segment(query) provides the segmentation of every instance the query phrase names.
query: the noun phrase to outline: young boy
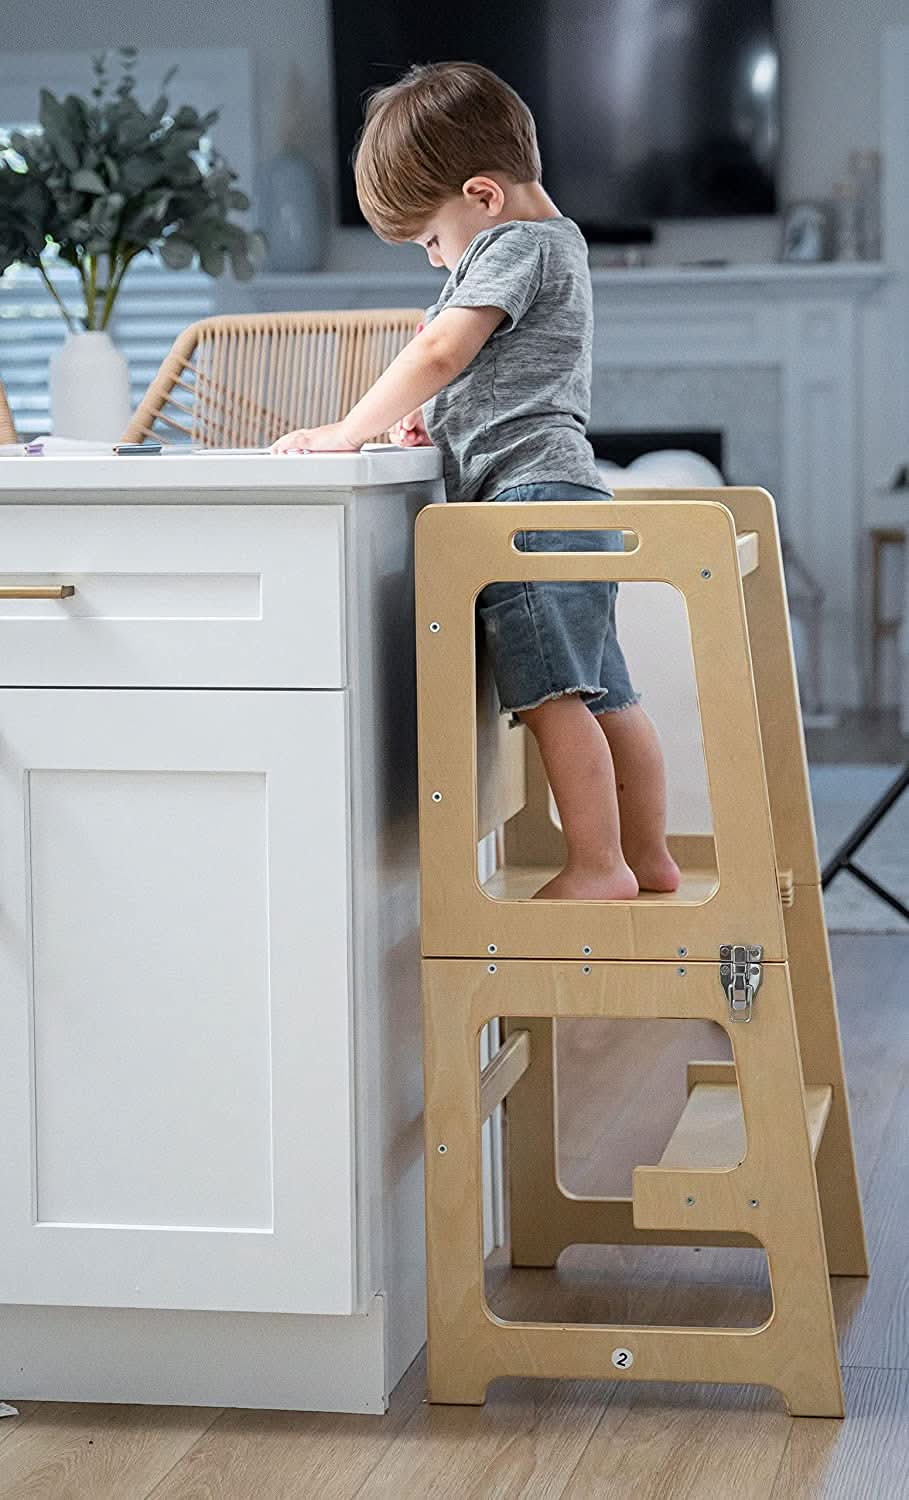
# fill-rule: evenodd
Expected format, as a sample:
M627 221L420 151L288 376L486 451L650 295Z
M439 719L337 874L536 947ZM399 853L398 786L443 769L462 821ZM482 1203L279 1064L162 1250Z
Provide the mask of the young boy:
M523 101L500 78L474 63L445 63L413 67L402 79L371 96L355 160L358 197L364 215L383 240L423 244L431 263L452 273L418 334L341 422L280 437L272 452L355 451L374 433L387 429L402 446L433 442L442 452L448 501L603 500L611 495L602 484L585 431L590 406L592 299L585 241L544 191L534 121ZM503 711L518 715L536 737L560 814L567 847L566 867L537 894L548 899L630 899L641 889L674 891L680 874L666 847L664 767L656 733L633 692L615 630L616 583L493 584L480 594L479 606ZM537 550L611 550L620 536L615 533L519 532L518 544Z

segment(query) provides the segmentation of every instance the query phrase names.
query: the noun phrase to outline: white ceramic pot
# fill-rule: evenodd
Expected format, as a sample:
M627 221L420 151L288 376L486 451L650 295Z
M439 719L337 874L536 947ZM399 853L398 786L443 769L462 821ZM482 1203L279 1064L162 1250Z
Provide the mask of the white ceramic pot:
M114 442L121 437L128 423L131 413L127 362L107 332L85 331L69 334L63 347L52 356L50 363L50 389L52 432L56 436Z

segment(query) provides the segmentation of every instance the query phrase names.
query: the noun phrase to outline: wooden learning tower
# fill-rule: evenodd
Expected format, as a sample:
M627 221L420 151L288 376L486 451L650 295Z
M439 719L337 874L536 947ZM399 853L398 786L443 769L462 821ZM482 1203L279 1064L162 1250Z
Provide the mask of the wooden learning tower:
M419 695L428 1293L429 1391L432 1402L482 1404L491 1379L519 1375L767 1384L781 1390L793 1414L841 1416L844 1408L828 1275L867 1276L867 1260L825 926L774 502L762 488L718 491L624 491L618 501L431 506L418 517L416 585ZM563 848L533 737L496 714L476 661L475 598L488 581L599 578L674 584L687 603L714 833L669 841L684 874L678 893L611 902L532 901L527 898L561 865ZM569 1244L764 1246L774 1303L765 1324L749 1329L509 1322L492 1314L484 1295L481 1139L482 1123L504 1099L512 1264L550 1268ZM709 1019L728 1032L734 1061L688 1064L688 1102L658 1164L634 1169L632 1197L580 1198L559 1183L556 1137L555 1021L562 1017ZM627 534L624 553L530 553L512 544L518 530L621 529ZM477 841L503 828L504 864L484 887L478 882ZM479 1064L479 1033L495 1017L500 1019L504 1044L484 1069Z

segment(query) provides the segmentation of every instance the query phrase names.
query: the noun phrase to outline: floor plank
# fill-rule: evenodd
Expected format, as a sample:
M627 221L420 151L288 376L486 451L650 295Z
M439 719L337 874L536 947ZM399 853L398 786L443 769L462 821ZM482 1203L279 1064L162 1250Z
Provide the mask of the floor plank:
M627 1384L600 1424L564 1492L565 1500L667 1500L669 1496L693 1500L726 1500L767 1500L793 1424L779 1395L756 1388Z
M226 1411L152 1492L156 1500L283 1500L298 1500L305 1495L320 1500L353 1500L419 1405L425 1393L425 1363L422 1355L411 1367L394 1393L385 1417L253 1410Z
M428 1500L558 1500L617 1389L613 1384L502 1379L490 1386L485 1407L421 1406L357 1495L357 1500L389 1500L392 1496Z
M15 1407L18 1415L0 1418L0 1443L11 1435L40 1404L36 1402L18 1401L7 1403Z
M906 1253L907 1227L909 1223L909 1173L905 1170L909 1149L909 1084L903 1088L883 1128L880 1152L863 1198L872 1274L867 1284L837 1278L833 1284L834 1303L842 1323L841 1356L846 1364L909 1370L909 1257Z
M909 1487L909 1374L904 1371L885 1371L865 1368L844 1370L847 1419L841 1422L824 1419L795 1419L770 1500L905 1500Z
M219 1409L121 1405L41 1403L24 1418L10 1437L0 1443L0 1500L144 1500L161 1478L178 1462L219 1415Z

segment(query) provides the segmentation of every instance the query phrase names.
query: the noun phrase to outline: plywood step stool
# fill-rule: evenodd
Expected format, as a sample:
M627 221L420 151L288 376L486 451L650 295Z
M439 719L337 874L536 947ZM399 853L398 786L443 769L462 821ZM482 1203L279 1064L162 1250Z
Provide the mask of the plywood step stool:
M715 491L623 491L619 501L432 506L417 522L417 576L430 1400L480 1405L491 1379L519 1375L768 1384L781 1390L793 1413L838 1416L844 1411L828 1274L867 1276L866 1256L773 500L760 488ZM561 833L550 818L548 789L531 736L490 711L489 686L477 683L474 604L479 590L491 581L599 578L668 582L687 599L714 835L681 839L674 850L686 868L679 892L614 902L540 902L527 899L562 861ZM758 1329L548 1324L504 1321L490 1311L484 1295L481 1144L482 1123L502 1099L506 1101L512 1263L549 1267L571 1243L763 1246L769 1259L772 1314ZM579 1198L559 1184L555 1130L555 1021L567 1017L709 1019L727 1030L734 1061L689 1065L689 1101L658 1165L635 1168L631 1198ZM512 544L518 530L623 529L624 553L529 553ZM505 824L505 865L484 888L477 879L477 840ZM481 1072L478 1036L492 1018L503 1020L505 1044Z

